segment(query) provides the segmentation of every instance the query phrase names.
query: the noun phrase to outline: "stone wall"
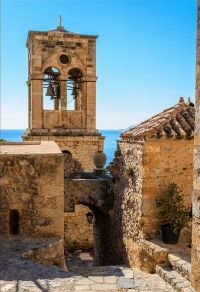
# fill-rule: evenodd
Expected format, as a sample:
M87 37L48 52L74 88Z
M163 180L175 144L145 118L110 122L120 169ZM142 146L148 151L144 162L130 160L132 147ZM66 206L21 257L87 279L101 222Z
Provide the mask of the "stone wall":
M145 244L145 239L153 238L158 235L160 229L159 224L160 221L158 208L156 206L156 197L167 187L168 183L173 181L179 185L185 195L185 203L189 208L191 205L192 181L193 173L193 140L180 140L176 141L166 139L161 141L137 142L123 140L118 142L118 150L116 153L115 158L111 166L111 173L114 178L113 188L114 196L114 206L113 211L109 212L112 224L115 226L115 230L112 234L115 244L113 253L123 255L117 258L123 263L133 266L135 265L144 270L151 272L155 272L156 260L149 256ZM187 246L191 241L191 228L184 228L180 238L181 244Z
M142 230L143 226L142 215L142 189L143 167L142 163L143 143L137 142L118 142L118 149L114 160L111 166L111 173L114 177L113 192L114 190L114 207L111 215L112 217L113 225L115 228L113 231L113 241L116 245L113 249L113 254L117 259L118 263L124 263L134 267L134 265L141 266L138 262L141 250L140 245L143 239L143 234Z
M196 106L195 129L195 141L194 164L194 186L192 202L193 202L193 215L192 238L192 270L191 279L193 287L199 292L200 290L200 1L198 0L198 18L197 47L197 51L196 84Z
M87 222L86 213L90 211L91 210L87 207L82 205L76 205L75 208L75 212L66 212L64 216L65 216L65 248L67 251L71 251L79 249L85 250L92 249L93 247L93 226Z
M75 136L71 135L67 136L43 136L41 135L39 136L35 135L37 136L25 136L24 139L26 141L55 141L58 145L60 147L61 151L66 150L70 152L72 154L73 158L79 161L84 171L93 171L94 167L93 161L93 157L94 153L98 150L103 150L104 137L96 135L92 136L82 135L84 136Z
M173 140L167 139L163 140L149 142L145 142L143 153L143 166L144 172L143 176L142 197L142 209L144 224L144 233L147 238L151 238L158 234L160 221L159 214L159 210L156 206L156 198L161 192L165 190L170 182L176 183L181 189L185 199L185 204L189 209L191 206L192 189L193 171L193 158L194 140ZM189 244L191 241L191 228L184 228L181 233L179 243L184 243Z
M64 270L66 270L66 265L65 260L63 239L50 238L49 241L44 242L41 238L39 244L34 244L33 242L33 246L30 246L29 249L24 252L22 252L22 256L28 257L28 258L41 264L48 265L54 265L58 266Z
M63 155L59 154L4 154L0 155L0 233L5 233L9 234L9 214L11 209L16 209L19 213L19 233L21 234L35 236L51 236L51 235L63 237L64 235L64 200Z
M102 212L100 211L107 212L110 198L109 189L110 191L110 186L108 180L104 178L100 178L91 173L79 173L76 178L70 179L65 179L65 217L66 221L65 234L65 246L66 250L72 250L76 248L81 248L86 249L93 247L93 238L92 225L89 225L87 221L85 216L89 209L84 206L88 206L92 210L95 215ZM95 262L100 264L99 258L107 258L99 251L95 261ZM95 250L99 249L99 243L101 240L98 235L95 239ZM103 224L103 230L101 230L105 235L105 226L108 226Z
M98 178L72 178L74 179L69 179L65 180L64 204L64 208L65 212L72 211L74 211L75 205L79 204L88 205L93 205L101 208L105 204L107 199L109 199L108 192L109 188L109 184L107 180L106 179Z

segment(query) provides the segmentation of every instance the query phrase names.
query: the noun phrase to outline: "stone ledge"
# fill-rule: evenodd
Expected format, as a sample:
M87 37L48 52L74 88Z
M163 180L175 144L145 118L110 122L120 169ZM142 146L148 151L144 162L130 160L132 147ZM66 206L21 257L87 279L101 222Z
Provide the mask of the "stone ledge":
M183 292L195 292L195 291L192 287L189 281L188 281L177 272L175 271L170 267L165 264L161 265L158 265L156 268L156 272L162 279L173 287L176 291Z
M65 262L64 249L64 244L63 239L53 239L49 242L44 242L30 245L30 248L27 250L22 252L21 255L28 258L41 264L50 265L55 265L61 268L65 271L67 270Z
M177 256L172 254L169 254L168 257L168 259L174 270L181 274L186 280L190 281L191 269L191 264L185 260L184 260Z
M145 239L142 243L142 246L149 256L153 258L157 263L163 263L167 262L168 252L168 250L167 249L160 246L156 244L146 240Z

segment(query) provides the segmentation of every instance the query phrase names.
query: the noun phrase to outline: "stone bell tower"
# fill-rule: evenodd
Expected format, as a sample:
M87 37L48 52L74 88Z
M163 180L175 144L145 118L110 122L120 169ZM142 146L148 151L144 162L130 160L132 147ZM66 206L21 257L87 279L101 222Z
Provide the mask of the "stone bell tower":
M103 150L104 137L101 136L96 129L96 44L97 35L83 35L67 31L61 25L61 19L59 26L53 30L43 32L39 31L29 31L26 45L28 49L28 108L29 126L23 136L24 141L37 140L52 140L58 143L61 150L69 153L80 162L84 170L88 171L94 169L92 158L96 150Z

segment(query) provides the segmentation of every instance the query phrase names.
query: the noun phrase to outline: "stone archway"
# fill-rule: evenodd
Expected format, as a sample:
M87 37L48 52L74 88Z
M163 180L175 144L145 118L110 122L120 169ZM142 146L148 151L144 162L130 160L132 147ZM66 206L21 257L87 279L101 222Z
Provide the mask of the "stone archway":
M94 265L107 265L115 263L112 257L112 251L113 242L112 231L114 227L112 217L109 212L111 209L113 200L112 193L110 190L110 183L108 179L98 177L91 173L79 173L78 176L71 179L65 179L65 212L72 212L76 205L80 205L87 206L91 210L94 215L93 231L94 237Z

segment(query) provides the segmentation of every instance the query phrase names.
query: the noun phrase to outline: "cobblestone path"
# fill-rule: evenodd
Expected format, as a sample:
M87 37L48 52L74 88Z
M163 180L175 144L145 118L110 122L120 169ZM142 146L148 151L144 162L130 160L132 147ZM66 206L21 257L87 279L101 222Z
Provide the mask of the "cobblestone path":
M93 267L90 259L86 260L84 265L81 259L77 257L75 260L69 258L68 261L69 272L65 272L54 266L51 267L38 264L20 256L17 252L14 252L5 246L0 246L0 292L36 292L41 291L45 292L80 291L90 292L95 291L117 291L121 292L130 291L152 291L150 292L175 291L156 274L150 274L142 272L137 269L133 269L121 266Z

